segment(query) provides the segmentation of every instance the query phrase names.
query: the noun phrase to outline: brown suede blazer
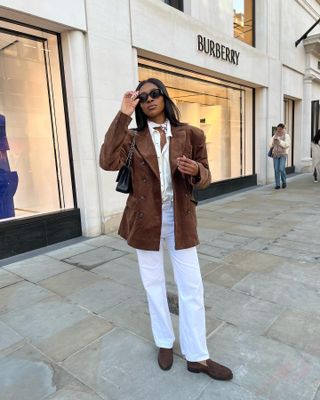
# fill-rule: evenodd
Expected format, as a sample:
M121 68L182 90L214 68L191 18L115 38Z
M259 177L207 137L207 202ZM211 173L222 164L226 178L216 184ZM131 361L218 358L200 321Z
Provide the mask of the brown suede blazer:
M162 220L162 203L158 162L153 142L147 126L143 131L138 132L127 129L131 118L119 111L107 132L100 153L100 167L105 170L114 171L119 170L125 161L133 135L136 134L136 145L132 160L132 181L133 191L129 194L118 232L122 237L126 239L129 245L137 249L158 251L160 246L160 239ZM204 132L198 128L186 124L177 127L171 126L172 134L169 151L174 199L174 218L175 246L177 250L192 247L199 243L196 227L197 225L195 208L197 203L192 197L192 188L205 188L211 183L211 177L208 164ZM198 162L200 171L199 178L195 179L189 176L184 176L177 170L177 157L184 155Z

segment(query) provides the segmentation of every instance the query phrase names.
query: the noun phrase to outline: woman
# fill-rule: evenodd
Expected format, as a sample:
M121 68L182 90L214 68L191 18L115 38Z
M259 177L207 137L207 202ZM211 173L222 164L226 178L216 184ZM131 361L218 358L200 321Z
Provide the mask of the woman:
M280 176L282 183L282 188L287 188L286 179L286 170L285 170L287 158L288 153L291 142L290 136L285 132L285 126L282 122L277 125L277 129L275 135L273 136L269 145L272 150L272 155L274 164L275 184L275 189L280 189Z
M320 177L320 129L319 129L313 139L311 144L312 156L312 165L314 178L314 182L317 183L318 181L318 177Z
M188 370L195 373L204 372L214 379L227 380L232 378L231 370L209 359L206 340L205 316L202 281L197 254L196 246L199 242L196 227L195 201L192 196L192 188L204 188L210 184L211 178L208 164L204 133L200 129L179 122L177 109L162 82L153 77L140 83L135 91L126 92L122 101L121 110L114 119L106 135L100 154L100 166L106 170L118 170L125 161L134 134L136 139L135 149L132 160L132 192L129 194L118 233L127 240L128 244L136 249L141 277L147 296L153 335L158 349L158 365L164 370L169 370L173 362L173 351L174 335L167 301L163 259L163 242L166 241L179 294L179 326L181 351L186 356ZM134 111L138 128L134 131L127 129Z

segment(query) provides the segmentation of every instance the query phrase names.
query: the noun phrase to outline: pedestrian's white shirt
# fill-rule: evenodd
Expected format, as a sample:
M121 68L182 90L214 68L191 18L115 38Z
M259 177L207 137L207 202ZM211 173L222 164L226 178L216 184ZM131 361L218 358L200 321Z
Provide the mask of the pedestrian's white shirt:
M161 125L148 120L148 126L151 137L155 147L159 167L161 190L162 202L173 201L173 194L171 172L170 162L169 157L170 139L172 136L170 121L166 119L166 143L161 152L160 139L160 132L154 128ZM162 126L165 124L161 124Z

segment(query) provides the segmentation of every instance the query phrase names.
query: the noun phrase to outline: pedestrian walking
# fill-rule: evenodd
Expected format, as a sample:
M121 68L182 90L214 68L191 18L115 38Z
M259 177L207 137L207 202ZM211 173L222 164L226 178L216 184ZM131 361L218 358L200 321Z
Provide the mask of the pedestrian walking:
M192 195L192 190L207 187L211 181L204 134L202 130L179 121L179 112L169 95L163 83L159 79L151 78L139 83L135 91L129 91L124 94L120 110L108 129L100 154L100 166L106 170L119 170L126 160L134 138L134 151L131 161L132 185L120 225L119 234L136 250L141 278L147 295L152 330L155 343L158 348L158 363L161 369L169 370L173 363L173 345L175 339L167 300L164 270L164 241L168 249L178 290L179 302L179 331L181 351L187 361L187 370L197 373L202 372L217 380L231 380L233 375L230 369L213 361L209 357L206 341L205 315L202 279L199 266L196 246L199 242L196 227L196 202ZM134 111L137 127L134 131L128 129Z
M291 142L290 136L285 132L285 126L282 122L277 125L277 129L269 144L270 150L271 148L274 167L275 183L275 189L280 189L280 177L282 184L282 188L287 188L286 177L286 170L285 170L288 153Z
M320 178L320 129L319 129L313 139L311 143L312 159L312 167L314 179L314 183L318 183L318 179Z

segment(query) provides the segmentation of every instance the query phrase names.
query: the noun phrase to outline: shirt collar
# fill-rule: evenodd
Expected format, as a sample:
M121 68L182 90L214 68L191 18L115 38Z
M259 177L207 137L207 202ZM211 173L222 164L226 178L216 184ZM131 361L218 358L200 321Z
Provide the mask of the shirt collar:
M166 137L172 137L171 125L169 120L167 118L164 124L159 124L149 120L147 121L149 130L151 134L155 129L155 128L166 124Z

